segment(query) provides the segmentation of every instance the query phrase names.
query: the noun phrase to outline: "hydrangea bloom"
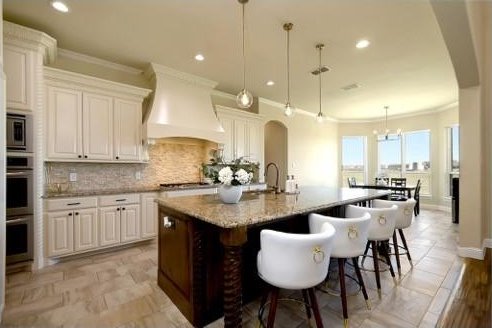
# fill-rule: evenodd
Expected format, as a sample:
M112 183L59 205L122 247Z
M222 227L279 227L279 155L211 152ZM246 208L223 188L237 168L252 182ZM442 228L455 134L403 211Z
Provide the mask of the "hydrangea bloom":
M239 169L235 174L235 179L241 184L246 184L250 182L250 174L243 169Z
M222 168L218 173L218 179L222 184L227 185L241 185L250 183L253 177L253 173L249 173L245 170L244 169L240 169L234 173L231 168L229 166Z
M218 176L219 181L225 185L231 185L233 178L233 174L232 169L228 166L223 168L219 171Z

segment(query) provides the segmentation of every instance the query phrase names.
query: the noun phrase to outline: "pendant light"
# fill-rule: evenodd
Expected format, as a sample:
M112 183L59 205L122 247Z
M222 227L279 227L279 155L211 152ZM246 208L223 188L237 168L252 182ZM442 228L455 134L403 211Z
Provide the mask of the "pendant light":
M284 115L288 117L292 117L295 115L295 111L296 111L295 107L291 105L290 98L290 32L293 28L293 24L291 23L286 23L283 25L283 29L287 32L287 100L284 109Z
M391 132L388 128L387 120L388 114L388 106L385 106L385 127L384 131L373 130L373 134L377 136L378 137L377 141L380 142L380 141L397 140L401 137L402 131L399 127L395 132Z
M245 5L249 0L237 0L242 6L242 49L243 71L243 88L238 94L236 98L237 105L241 108L245 109L250 108L253 103L253 97L250 92L246 90L246 71L245 48L245 32L244 34L245 26Z
M321 52L325 45L320 43L316 45L316 49L320 50L319 51L319 67L318 71L319 85L319 111L316 117L316 121L319 123L322 123L324 119L324 116L322 112L322 103L321 84L321 77L323 70L323 68L321 64Z

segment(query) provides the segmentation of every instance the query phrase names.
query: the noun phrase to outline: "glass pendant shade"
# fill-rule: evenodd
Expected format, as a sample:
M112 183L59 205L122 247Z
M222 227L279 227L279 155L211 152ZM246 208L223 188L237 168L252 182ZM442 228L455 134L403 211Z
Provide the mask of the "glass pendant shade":
M251 107L251 106L253 103L253 97L251 93L245 89L244 89L240 91L236 98L237 105L241 108L245 109Z
M324 116L322 112L319 112L316 117L316 121L319 123L322 123L324 119Z
M287 117L293 117L295 114L296 109L290 103L286 103L285 107L284 108L284 115Z
M394 132L390 132L392 131L387 127L388 125L387 120L388 122L388 116L387 112L389 107L385 105L385 128L383 131L373 130L373 134L378 137L377 141L381 141L396 140L400 138L402 134L402 130L403 129L399 128Z

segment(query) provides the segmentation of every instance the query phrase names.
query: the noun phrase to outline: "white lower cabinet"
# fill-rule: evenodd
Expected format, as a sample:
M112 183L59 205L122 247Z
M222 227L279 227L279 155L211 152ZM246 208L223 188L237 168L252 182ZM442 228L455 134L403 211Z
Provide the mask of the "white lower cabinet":
M59 211L55 212L49 213L47 215L48 224L47 226L48 234L47 246L48 256L57 256L71 253L74 251L73 236L73 211Z
M69 255L121 244L152 238L157 235L157 204L153 201L158 197L158 193L145 193L141 195L137 194L107 195L96 197L58 198L45 200L46 244L46 252L48 257L56 257Z
M157 236L158 222L158 205L155 200L158 198L158 193L146 193L141 195L141 238L149 238Z
M100 242L101 246L106 246L120 243L120 207L114 206L107 207L99 208L100 235Z
M73 229L74 233L74 251L79 251L91 249L95 248L99 246L98 239L98 220L97 212L96 208L92 208L88 209L83 209L74 211L73 219L74 221Z

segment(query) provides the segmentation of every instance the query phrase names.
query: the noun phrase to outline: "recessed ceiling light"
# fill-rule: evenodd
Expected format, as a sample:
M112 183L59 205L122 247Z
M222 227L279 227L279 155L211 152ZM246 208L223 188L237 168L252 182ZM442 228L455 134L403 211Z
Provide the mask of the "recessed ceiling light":
M364 39L357 41L356 45L357 46L355 47L360 49L368 47L370 43L368 40Z
M194 56L195 60L199 61L203 61L205 58L202 54L198 54Z
M276 82L270 80L266 82L266 85L269 86L273 86L275 83Z
M63 2L61 1L52 1L51 4L52 7L58 11L65 13L67 13L69 10L68 6Z

